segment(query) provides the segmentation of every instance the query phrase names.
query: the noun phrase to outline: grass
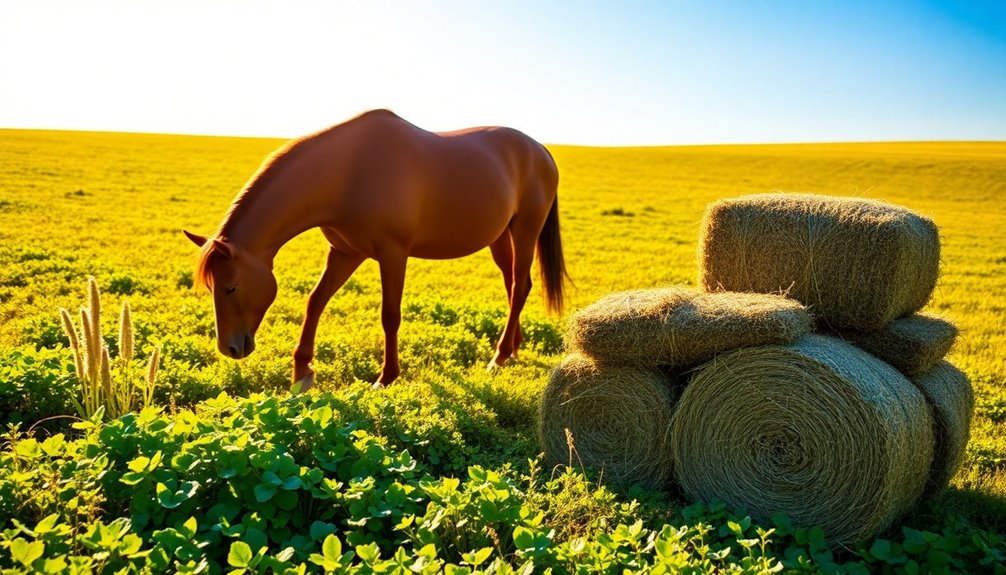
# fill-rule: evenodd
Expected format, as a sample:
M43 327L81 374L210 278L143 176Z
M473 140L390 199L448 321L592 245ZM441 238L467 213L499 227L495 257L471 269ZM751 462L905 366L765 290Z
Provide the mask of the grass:
M145 361L156 346L162 351L157 402L180 410L226 390L233 395L284 390L308 292L321 272L326 252L324 239L316 230L296 239L280 252L275 263L280 293L258 335L256 353L239 363L219 357L215 350L212 304L208 295L191 289L195 250L180 231L213 232L233 196L279 140L0 130L0 359L8 363L7 380L0 380L0 396L15 406L23 381L46 374L39 366L72 363L56 309L76 311L86 276L96 276L108 310L130 301L138 359ZM1006 531L1006 329L1006 143L948 142L643 148L551 147L561 172L560 210L567 264L575 284L568 293L567 315L610 292L675 284L696 285L696 247L703 210L713 199L778 190L870 197L901 204L930 216L940 226L943 242L941 279L928 309L957 323L962 333L949 358L973 379L978 404L967 460L937 508L986 529ZM403 306L405 320L401 332L403 378L388 392L386 426L403 417L416 419L410 434L433 433L435 419L447 417L465 448L458 456L457 469L473 464L525 468L538 451L534 432L537 404L549 370L559 361L566 318L547 316L536 286L524 315L527 349L517 364L492 377L482 372L504 318L504 290L498 271L485 251L457 261L410 261ZM354 380L375 378L381 361L380 286L376 265L367 261L331 302L318 329L317 374L321 392L354 389ZM33 423L51 404L38 402L8 408L7 420ZM678 503L672 494L666 513L673 517ZM63 373L44 381L64 381Z

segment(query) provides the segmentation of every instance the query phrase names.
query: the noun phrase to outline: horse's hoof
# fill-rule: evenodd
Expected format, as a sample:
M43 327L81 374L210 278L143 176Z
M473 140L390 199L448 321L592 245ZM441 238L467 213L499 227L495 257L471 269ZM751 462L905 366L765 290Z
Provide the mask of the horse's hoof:
M499 363L495 358L487 364L486 369L487 372L492 372L505 366L505 359L503 363Z
M386 388L385 384L384 384L379 381L372 383L371 388L373 390L380 390Z
M307 375L293 383L290 389L291 393L296 394L304 392L309 389L314 385L314 373L310 371Z
M511 358L515 360L519 360L519 350L516 348L515 348L511 355Z

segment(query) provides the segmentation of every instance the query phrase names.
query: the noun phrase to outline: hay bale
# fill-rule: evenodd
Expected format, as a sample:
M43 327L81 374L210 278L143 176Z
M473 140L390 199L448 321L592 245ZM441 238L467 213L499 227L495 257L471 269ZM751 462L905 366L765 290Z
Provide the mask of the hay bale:
M699 368L681 397L673 419L671 441L676 477L687 496L701 500L720 499L745 509L756 519L767 522L775 511L787 513L798 527L822 526L829 541L843 543L871 538L915 505L923 491L933 454L932 422L923 395L900 373L867 353L836 338L809 334L791 345L749 348L723 354Z
M790 343L811 329L812 321L804 306L795 300L769 294L718 292L707 294L692 288L678 286L665 288L622 292L608 295L573 315L566 339L567 345L603 362L640 362L678 367L696 365L718 353L744 347L775 343Z
M552 373L543 394L539 415L539 435L547 464L580 466L600 472L604 480L622 487L638 485L651 489L664 487L670 478L672 466L668 446L671 415L679 394L662 371L656 367L625 365L601 365L581 355L573 354L566 357ZM566 431L570 433L573 449L571 453Z
M842 338L891 365L907 376L913 376L927 372L947 355L958 334L957 328L951 323L939 317L921 314L915 314L910 316L892 321L879 331L869 332L844 331L839 334Z
M967 376L960 370L946 361L940 361L930 371L911 379L925 397L930 407L934 422L935 447L933 461L929 475L925 496L934 497L943 492L963 461L970 431L970 425L974 410L974 396L971 384Z
M931 297L938 275L940 251L938 230L932 221L899 206L869 200L804 194L773 193L747 196L715 202L707 208L700 240L700 284L708 291L724 290L784 293L812 307L811 312L835 329L879 330L891 320L919 311Z

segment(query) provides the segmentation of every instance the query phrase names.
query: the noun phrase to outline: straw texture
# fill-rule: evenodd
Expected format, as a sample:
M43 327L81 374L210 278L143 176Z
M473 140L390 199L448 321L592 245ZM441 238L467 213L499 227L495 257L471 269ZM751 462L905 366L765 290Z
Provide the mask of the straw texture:
M933 460L925 495L929 497L937 496L945 490L964 459L966 446L969 438L971 421L974 409L974 395L970 381L964 373L947 361L941 361L928 372L912 379L925 397L930 407L934 422L935 447Z
M958 334L958 329L951 323L938 317L924 314L917 314L892 321L880 331L872 332L863 332L847 331L841 332L841 337L889 364L908 376L923 374L931 369L948 354Z
M572 316L566 339L567 345L603 362L644 362L648 364L681 367L696 365L718 353L744 347L775 343L791 343L811 329L813 323L804 306L795 300L770 294L719 292L707 294L692 288L678 286L665 288L622 292L608 295Z
M797 526L822 526L829 541L841 543L863 540L875 535L916 503L924 488L933 453L933 428L926 402L919 390L897 371L863 351L834 337L808 334L793 345L746 348L719 356L700 368L682 395L673 419L671 441L676 477L687 496L702 500L719 499L744 508L755 518L766 522L777 510L788 514Z
M707 207L700 239L700 285L708 291L723 290L784 293L810 306L812 312L831 328L870 331L882 329L890 321L921 309L929 299L937 281L940 253L938 230L932 221L901 207L869 200L801 194L774 193L747 196L715 202Z
M678 393L669 383L668 377L657 367L600 365L578 353L566 357L552 373L543 394L539 415L539 435L548 466L565 465L580 466L600 472L604 480L620 487L638 485L649 489L664 488L671 477L672 465L668 444L671 418Z

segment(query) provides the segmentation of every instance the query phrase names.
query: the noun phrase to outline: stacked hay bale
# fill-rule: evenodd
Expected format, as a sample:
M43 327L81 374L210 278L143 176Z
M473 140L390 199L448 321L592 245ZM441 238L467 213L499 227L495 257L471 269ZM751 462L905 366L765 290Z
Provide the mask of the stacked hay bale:
M722 352L745 347L793 342L811 329L812 320L803 304L778 295L723 292L707 294L687 286L613 293L575 314L565 341L572 352L552 373L540 406L540 438L548 465L579 464L598 471L614 484L624 486L635 484L650 488L666 486L673 470L669 441L671 417L681 391L679 375Z
M943 318L917 313L930 299L938 278L940 250L939 232L933 222L905 208L881 202L851 198L779 193L754 195L716 202L707 208L700 243L700 283L705 290L729 289L783 293L809 306L816 318L819 330L845 340L894 367L915 384L912 388L927 399L935 436L935 453L944 454L934 458L926 494L936 495L946 487L961 460L973 410L973 395L967 377L951 366L940 364L957 336L957 328Z
M691 499L722 499L764 521L781 510L802 526L821 525L834 543L871 538L927 495L936 495L946 487L963 457L974 402L968 377L944 360L958 332L954 326L941 318L918 313L932 295L939 269L939 237L934 223L906 209L874 201L798 194L764 194L716 202L707 209L700 244L700 291L677 288L611 295L573 316L567 343L576 357L553 372L541 408L543 449L549 461L602 469L621 456L620 466L641 467L627 446L640 442L655 454L645 485L658 486L671 477ZM603 425L607 431L646 422L654 424L647 436L617 438L598 451L589 441L606 406L576 405L594 384L566 364L606 376L605 389L621 389L613 365L648 370L651 386L672 390ZM671 384L675 377L688 383L682 391ZM810 334L810 310L818 334ZM626 474L620 484L639 480Z

